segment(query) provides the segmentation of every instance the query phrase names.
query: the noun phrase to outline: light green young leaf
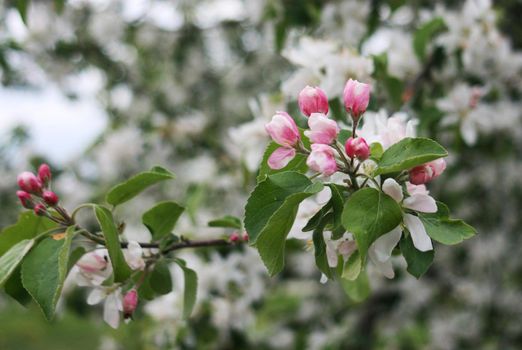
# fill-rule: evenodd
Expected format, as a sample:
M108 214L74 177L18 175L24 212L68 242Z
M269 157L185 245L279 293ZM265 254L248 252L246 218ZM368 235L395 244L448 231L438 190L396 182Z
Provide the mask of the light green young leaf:
M390 231L399 225L402 219L402 210L396 201L387 195L380 191L372 188L365 188L357 191L351 195L345 205L342 218L344 227L350 232L354 234L361 257L362 261L365 261L367 250L374 241L382 235Z
M321 191L323 187L321 183L313 184L305 175L295 172L285 172L269 176L254 189L247 203L245 210L245 227L248 233L251 244L257 247L262 259L270 274L273 275L281 271L284 265L284 251L286 238L295 220L299 204L305 199Z
M418 279L426 272L432 263L434 258L434 250L423 252L419 251L414 247L413 242L410 235L407 237L403 236L400 242L400 248L403 255L407 263L407 271Z
M143 224L148 228L151 233L154 240L157 240L171 233L180 216L183 212L185 208L172 201L160 202L143 214L142 219Z
M5 253L0 257L0 286L2 286L9 278L18 266L24 257L30 250L34 244L34 239L25 239L20 241L14 245Z
M358 277L362 270L362 262L361 257L359 253L359 251L355 251L355 252L351 254L347 261L344 264L343 272L341 277L349 281L355 281Z
M149 187L162 181L174 179L175 175L166 169L157 166L148 171L137 174L128 180L112 188L108 193L106 199L108 203L115 206L123 203L133 198Z
M437 202L438 209L437 213L431 214L419 213L419 217L424 225L427 233L434 240L447 245L454 245L460 243L464 240L473 237L476 233L475 229L461 220L449 218L449 211L446 205L440 202Z
M242 228L242 224L241 219L233 216L227 215L225 216L208 222L208 226L213 227L218 227L229 228L240 229Z
M56 306L62 290L64 282L68 272L68 264L70 248L75 227L71 227L66 230L65 238L58 240L51 238L46 238L41 242L28 254L23 263L21 273L23 286L29 293L37 303L48 320L52 320Z
M96 218L104 235L113 270L115 282L123 282L128 279L131 274L131 270L125 260L120 244L118 231L111 212L107 208L96 205L93 206Z
M448 155L446 150L436 142L430 139L424 138L406 138L393 145L383 153L378 165L375 175L383 174L411 169L411 168Z
M187 319L191 315L196 301L197 295L197 289L198 281L196 272L191 269L187 267L185 261L179 259L175 259L176 263L181 267L184 273L184 299L183 318Z
M367 274L363 270L355 280L351 281L344 278L340 279L341 284L345 292L354 302L358 303L363 301L369 296L370 292L370 286Z

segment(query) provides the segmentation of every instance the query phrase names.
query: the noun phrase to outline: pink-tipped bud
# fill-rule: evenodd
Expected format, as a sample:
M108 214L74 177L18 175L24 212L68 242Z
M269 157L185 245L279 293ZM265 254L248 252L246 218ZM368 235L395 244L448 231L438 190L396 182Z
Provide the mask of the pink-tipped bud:
M109 265L108 259L98 251L93 251L83 255L76 264L82 273L87 274L94 274L99 273L107 269Z
M235 243L239 241L240 239L239 233L238 232L234 232L230 235L229 240L230 242Z
M42 197L46 204L52 207L53 207L59 202L59 198L54 192L46 190L45 192L44 190Z
M347 112L349 112L354 120L358 120L361 115L365 112L368 106L370 98L370 84L361 83L356 80L349 79L345 86L343 94L344 105Z
M247 232L245 231L244 230L242 238L244 242L248 242L249 240L249 236Z
M298 128L294 121L288 113L284 112L277 112L272 118L271 122L265 125L265 128L267 132L273 140L275 142L280 145L284 147L291 148L300 140L300 136Z
M23 207L27 209L33 209L34 207L34 203L32 197L28 192L22 191L17 191L17 193L16 193Z
M309 117L308 123L310 130L305 130L305 135L309 138L312 143L327 144L327 145L331 144L335 141L340 130L336 122L330 119L325 115L321 113L314 113Z
M45 164L40 165L40 166L38 170L38 177L45 188L49 182L50 182L52 177L51 172L50 166L44 163Z
M18 175L17 181L20 189L31 194L40 194L42 190L42 183L33 173L29 172L22 172L22 173Z
M351 137L345 142L345 150L347 154L350 158L357 158L360 160L365 160L369 158L370 154L370 149L364 138L360 137L353 138Z
M307 117L314 113L320 113L327 114L329 109L328 104L328 99L324 91L317 87L306 86L298 95L298 104L301 111Z
M337 165L334 153L334 149L328 145L320 144L311 144L311 152L307 159L307 164L309 168L313 170L321 173L326 176L330 176L337 171Z
M416 167L415 167L409 171L409 180L411 184L417 185L421 185L429 182L438 177L444 171L446 167L446 161L442 158L430 162Z
M131 318L138 305L138 292L134 289L133 289L128 292L127 292L123 298L123 310L124 318Z
M38 216L45 216L47 212L46 208L43 204L39 203L34 206L34 213Z

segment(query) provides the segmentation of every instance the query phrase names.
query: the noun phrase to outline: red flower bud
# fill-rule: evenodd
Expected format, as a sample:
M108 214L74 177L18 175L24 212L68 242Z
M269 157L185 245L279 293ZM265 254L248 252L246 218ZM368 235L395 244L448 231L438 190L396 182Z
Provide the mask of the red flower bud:
M22 173L18 175L17 181L20 188L22 190L31 194L40 194L42 190L42 183L40 179L36 177L33 173L29 172L22 172Z
M36 204L34 208L34 213L38 216L45 216L45 215L47 212L46 208L43 204L39 203L40 204Z
M44 190L42 197L47 205L53 207L59 202L59 198L54 192L46 190L45 192Z
M23 207L27 209L33 209L34 207L34 203L32 199L32 197L28 192L22 191L17 191L17 193L16 193Z
M357 158L360 160L365 160L369 157L370 153L369 147L364 138L360 137L353 138L351 136L346 142L345 146L345 150L347 154L350 158Z
M239 236L238 232L233 232L230 236L229 238L230 242L236 243L237 242L240 240L240 236Z
M248 242L249 240L249 236L247 232L245 231L243 234L243 241Z
M138 301L138 295L137 290L133 289L126 293L123 299L123 313L125 318L130 318L137 307Z
M43 185L45 186L50 182L52 177L51 172L49 165L45 164L40 165L40 166L38 170L38 177Z

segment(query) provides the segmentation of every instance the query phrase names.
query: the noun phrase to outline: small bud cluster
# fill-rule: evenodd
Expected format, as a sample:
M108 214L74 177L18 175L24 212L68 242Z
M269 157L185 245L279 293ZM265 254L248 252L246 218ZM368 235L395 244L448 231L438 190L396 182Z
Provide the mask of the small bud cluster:
M39 216L49 216L48 208L56 208L59 202L59 198L50 188L52 176L50 167L46 164L43 164L39 167L37 175L31 172L25 171L18 175L17 182L20 189L17 193L17 195L23 207L27 209L31 209Z
M336 152L345 158L341 148L337 144L337 139L340 129L335 120L331 119L327 116L329 110L328 99L324 91L318 87L307 86L298 94L298 103L300 110L304 116L308 117L308 125L309 129L304 131L304 135L311 141L310 150L305 149L297 126L293 118L287 112L277 112L273 117L271 122L266 125L266 130L274 142L281 146L271 154L268 160L268 165L273 169L282 169L299 153L308 154L307 163L309 168L325 176L329 176L340 170L336 157ZM347 83L343 94L345 108L352 118L355 130L358 121L368 106L370 95L370 86L351 79ZM364 139L355 137L346 142L345 149L350 158L356 158L361 161L366 160L370 154L369 148Z
M229 240L232 243L248 242L249 238L248 234L246 231L241 234L239 232L235 231L230 235Z

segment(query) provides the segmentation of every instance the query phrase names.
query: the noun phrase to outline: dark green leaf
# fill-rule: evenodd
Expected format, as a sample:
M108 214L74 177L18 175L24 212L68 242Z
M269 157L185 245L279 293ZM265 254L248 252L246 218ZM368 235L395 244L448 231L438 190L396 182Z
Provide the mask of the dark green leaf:
M332 279L334 276L333 272L328 263L326 251L326 244L324 240L323 231L325 225L328 220L328 216L324 216L318 225L314 230L313 235L314 250L315 260L317 266L321 272L325 274L328 278ZM329 216L331 217L331 213Z
M111 212L107 208L95 205L94 208L95 215L103 233L105 239L113 270L115 282L123 282L129 278L131 271L125 260L120 244L118 231Z
M17 223L4 229L0 234L0 256L6 252L17 243L25 239L31 239L42 233L58 226L57 224L46 218L37 216L31 211L27 211L19 215Z
M431 238L443 244L450 245L458 244L464 240L470 238L476 234L476 230L471 226L461 220L449 218L449 210L443 203L437 202L438 209L437 213L431 214L419 213L419 217L424 225L426 231Z
M343 129L343 130L340 131L337 138L340 143L344 146L346 142L352 135L352 131Z
M343 224L346 229L354 234L363 263L365 261L366 253L371 244L382 235L390 231L399 225L402 220L402 210L396 201L387 195L380 191L372 188L364 188L353 193L346 203L343 212Z
M30 0L15 0L15 4L18 11L24 23L27 24L27 13L30 2Z
M432 263L434 258L434 250L423 252L419 251L414 247L413 242L411 236L405 237L404 235L400 242L400 248L403 255L406 260L407 264L407 270L409 273L419 279L427 270Z
M223 217L218 219L216 219L209 222L208 221L208 226L213 227L233 228L237 229L241 229L242 227L241 219L233 216L227 215Z
M438 34L442 32L447 28L444 21L442 17L436 17L421 26L414 34L413 41L413 45L414 51L416 55L421 62L426 59L426 53L427 47L430 41Z
M171 172L161 167L153 167L151 170L137 174L125 182L115 186L108 193L106 199L108 203L115 206L123 203L135 197L144 190L153 185L162 181L174 179L176 177Z
M151 233L154 240L160 239L164 236L171 233L177 221L184 210L184 208L175 202L171 201L159 203L142 215L142 223L148 228Z
M51 238L46 238L35 247L27 256L24 260L21 271L23 286L29 293L37 303L48 320L52 320L57 303L62 291L63 285L68 272L68 265L69 253L74 231L74 227L70 227L66 232L65 238L58 240Z
M149 282L152 289L158 294L162 295L170 293L172 290L172 280L171 275L168 264L165 260L159 260L155 265L151 273Z
M378 164L378 168L375 173L376 175L407 170L417 166L439 158L447 156L447 152L443 147L433 140L425 138L406 138L393 145L384 152Z
M183 260L176 259L177 264L181 267L184 273L184 301L183 316L185 319L190 317L196 301L197 293L197 283L198 285L197 274L192 269L188 268Z
M284 251L286 238L295 220L299 204L305 199L319 192L323 187L321 183L313 184L305 175L295 172L286 172L269 176L254 189L247 203L245 210L245 226L250 238L251 244L256 246L270 274L273 275L281 271L284 265Z
M21 268L19 265L9 278L5 283L4 288L6 293L15 300L22 305L25 306L31 301L31 297L29 293L25 289L22 284L21 277Z

